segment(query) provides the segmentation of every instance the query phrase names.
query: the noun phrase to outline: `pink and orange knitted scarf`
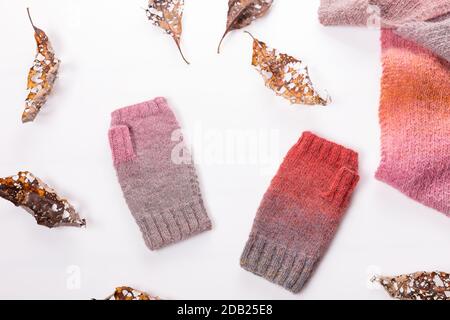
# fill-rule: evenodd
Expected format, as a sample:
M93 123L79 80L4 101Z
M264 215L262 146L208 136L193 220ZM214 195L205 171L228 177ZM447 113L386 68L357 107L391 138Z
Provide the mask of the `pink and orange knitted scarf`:
M450 1L413 1L369 0L382 5L381 9L383 25L390 28L383 28L381 33L383 73L382 78L380 108L379 112L381 129L382 159L376 174L377 179L385 182L425 205L450 215L450 59L446 55L450 46L450 33L428 34L429 41L433 38L433 45L425 44L417 38L426 39L427 37L421 30L414 29L415 24L433 26L437 23L447 24L447 15L450 11ZM328 25L344 24L353 25L362 25L368 1L331 0L322 0L319 16L322 23ZM400 33L408 28L413 30L405 36Z
M410 197L426 205L449 215L450 211L450 64L410 41L403 39L389 30L384 29L382 33L382 56L383 68L381 97L379 114L382 136L381 140L382 150L382 159L376 175L378 179L387 183L398 189Z
M353 25L366 26L379 23L380 27L393 29L395 33L404 38L411 40L424 47L429 49L438 55L450 61L450 0L368 0L321 0L321 5L319 9L319 19L323 25Z

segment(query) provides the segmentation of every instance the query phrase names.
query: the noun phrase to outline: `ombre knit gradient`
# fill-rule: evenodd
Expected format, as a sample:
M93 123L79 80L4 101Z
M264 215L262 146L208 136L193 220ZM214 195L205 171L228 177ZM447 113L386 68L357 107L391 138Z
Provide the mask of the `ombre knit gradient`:
M382 49L383 73L381 89L380 118L382 137L382 160L376 175L378 179L385 182L398 189L410 197L428 206L450 215L450 31L450 0L434 0L430 1L414 0L395 1L391 0L321 0L319 19L323 25L363 25L368 17L367 5L376 5L381 9L380 16L382 25L390 28L382 30Z
M358 156L356 152L317 136L309 132L305 132L296 144L289 151L264 196L256 215L252 230L241 257L241 267L295 293L302 289L331 242L348 205L354 189L359 179L358 172Z
M109 140L117 176L127 204L141 231L146 244L152 251L177 242L211 229L211 223L204 206L195 168L191 160L179 163L174 160L174 151L177 147L181 147L184 156L190 156L187 147L180 141L173 141L172 134L180 130L179 123L164 97L158 98L119 109L112 113L111 126L109 133Z
M393 31L385 29L382 33L382 55L383 69L381 97L379 114L382 136L381 142L382 148L382 160L376 175L378 179L385 182L425 205L450 215L450 63L434 55L429 51L420 47L415 44L396 35Z

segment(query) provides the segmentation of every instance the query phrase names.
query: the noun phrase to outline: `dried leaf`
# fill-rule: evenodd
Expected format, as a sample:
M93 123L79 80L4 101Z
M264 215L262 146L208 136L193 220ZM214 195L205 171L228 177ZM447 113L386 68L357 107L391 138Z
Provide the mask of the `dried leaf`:
M253 51L252 64L264 78L266 86L273 90L276 94L284 97L294 104L319 105L325 106L331 101L330 97L323 99L315 90L309 76L308 68L302 61L298 60L293 57L283 53L279 53L276 49L269 48L265 43L254 38L248 31L253 39Z
M144 292L131 288L132 287L122 286L124 287L119 287L115 289L114 293L107 297L106 300L129 300L127 301L134 300L161 300L159 299L161 298L152 296Z
M182 57L187 64L189 63L184 56L180 45L182 30L182 18L184 6L184 0L149 0L148 9L146 9L146 13L149 20L155 25L161 28L174 39L175 42Z
M404 300L450 300L450 274L443 272L435 271L437 272L418 272L411 274L402 275L394 277L384 277L386 276L374 277L372 280L380 283L393 298Z
M33 121L46 101L51 92L58 73L60 62L55 56L53 49L47 36L43 31L35 26L30 15L29 9L27 8L29 18L35 33L34 35L37 45L37 53L33 65L29 70L27 86L28 94L26 100L25 109L22 115L22 123Z
M19 172L17 175L5 178L0 178L0 197L12 202L15 206L20 206L33 215L39 225L43 225L50 228L62 226L72 226L79 227L87 225L85 219L81 219L71 204L65 199L58 196L54 190L49 187L39 179L29 172Z
M228 5L229 6L227 18L227 24L226 29L221 39L218 47L217 52L220 53L220 48L223 40L228 33L233 30L240 29L249 25L255 20L265 15L271 7L273 0L229 0Z

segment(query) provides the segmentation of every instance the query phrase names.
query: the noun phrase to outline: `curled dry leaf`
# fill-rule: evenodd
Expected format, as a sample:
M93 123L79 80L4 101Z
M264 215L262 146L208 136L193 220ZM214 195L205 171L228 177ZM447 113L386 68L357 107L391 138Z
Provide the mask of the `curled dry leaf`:
M106 300L160 300L159 297L155 297L148 294L144 292L126 286L122 286L115 289L114 293L107 297Z
M37 45L37 53L33 65L29 71L27 85L28 94L26 100L25 109L22 115L22 123L33 121L46 101L51 92L58 73L60 62L55 56L53 49L45 32L35 26L33 22L28 7L27 9L29 18L34 31L34 35Z
M372 280L380 283L393 298L404 300L450 300L450 274L443 272L435 271L437 272L418 272L411 274L402 275L394 277L379 276L374 277Z
M254 38L251 34L247 32L253 39L253 51L252 64L264 78L266 86L273 90L276 94L282 96L294 104L319 105L325 106L331 101L330 97L322 98L316 91L309 76L308 68L303 62L293 57L283 53L279 53L276 49L269 48L265 43Z
M227 22L226 29L221 39L218 47L217 52L220 53L220 48L223 40L230 31L243 28L251 24L254 20L263 16L267 13L273 2L273 0L229 0L228 5L229 6L227 18Z
M175 42L182 57L187 64L189 63L183 54L180 43L181 39L182 29L182 20L184 5L184 0L149 0L148 9L146 9L146 13L149 20L155 25L161 28L174 39Z
M72 205L65 199L58 196L54 190L49 187L39 179L29 172L19 172L17 175L5 178L0 178L0 197L12 202L15 206L21 206L33 216L39 225L43 225L50 228L62 226L72 226L79 227L87 225L85 219L82 220Z

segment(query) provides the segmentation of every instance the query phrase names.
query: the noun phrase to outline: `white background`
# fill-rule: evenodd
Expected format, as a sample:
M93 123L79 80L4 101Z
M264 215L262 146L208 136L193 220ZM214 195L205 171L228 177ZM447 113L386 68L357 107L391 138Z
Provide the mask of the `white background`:
M450 219L409 199L398 191L374 179L379 157L378 107L381 69L380 60L379 31L359 28L333 28L320 26L317 17L319 1L277 0L268 15L247 29L270 45L304 60L317 87L328 90L334 102L326 108L291 105L265 87L262 79L251 65L251 39L240 30L231 34L224 41L221 55L216 55L216 47L225 27L227 0L186 0L182 46L192 65L184 65L171 38L146 21L144 0L84 0L36 1L0 0L0 74L1 102L0 176L9 176L20 170L29 170L73 201L88 223L87 229L63 228L50 230L36 224L29 214L5 201L0 200L0 298L84 299L105 297L118 285L129 285L168 299L382 299L387 297L384 291L367 283L373 273L395 274L426 270L449 271ZM295 295L240 268L239 259L260 200L284 155L306 129L360 152L360 180L351 205L329 250L308 284L300 294ZM157 252L148 250L122 196L112 163L107 137L111 110L148 99L166 95L193 146L205 202L214 224L213 230ZM34 123L24 125L19 122L24 103L27 73L35 54L33 32L26 15L28 5L36 24L47 32L62 63L54 93ZM261 158L256 164L226 164L205 160L204 144L220 141L220 134L245 132L275 132L278 136L270 169ZM200 140L191 133L200 129Z

